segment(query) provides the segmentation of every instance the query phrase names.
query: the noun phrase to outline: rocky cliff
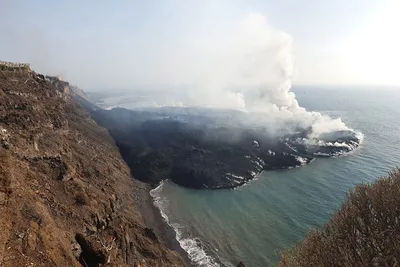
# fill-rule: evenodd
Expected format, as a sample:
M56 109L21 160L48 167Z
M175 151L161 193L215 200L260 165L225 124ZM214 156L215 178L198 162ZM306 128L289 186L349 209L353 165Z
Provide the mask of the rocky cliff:
M53 77L46 77L28 70L22 71L0 70L0 188L0 266L184 266L183 261L177 253L167 249L151 228L147 228L139 211L146 203L147 186L131 178L129 169L122 159L114 142L105 129L98 126L72 97L69 88L69 84Z

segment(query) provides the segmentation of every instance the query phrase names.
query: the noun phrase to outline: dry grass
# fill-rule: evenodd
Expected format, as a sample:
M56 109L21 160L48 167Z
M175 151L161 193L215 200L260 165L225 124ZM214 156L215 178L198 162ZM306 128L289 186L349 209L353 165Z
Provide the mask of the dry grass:
M400 168L385 177L379 179L372 184L366 184L358 185L348 193L344 203L325 226L320 230L312 230L305 239L294 247L281 254L281 260L278 266L400 266Z

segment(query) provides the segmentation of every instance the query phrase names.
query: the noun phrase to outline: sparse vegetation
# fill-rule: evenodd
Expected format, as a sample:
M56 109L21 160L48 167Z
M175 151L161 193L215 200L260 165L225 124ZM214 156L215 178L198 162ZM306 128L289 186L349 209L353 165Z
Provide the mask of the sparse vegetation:
M162 242L157 242L145 235L139 205L148 205L152 207L146 191L148 187L132 179L129 175L129 168L124 163L114 142L106 130L96 125L74 99L70 91L64 90L68 83L30 71L4 71L0 70L0 238L0 267L29 266L120 266L166 266L184 266L181 257L174 252L167 249ZM92 179L87 178L84 171L88 169ZM118 204L118 209L114 206L116 199L120 200ZM140 252L151 251L152 255Z
M77 205L82 206L87 204L88 202L88 200L86 194L83 192L78 192L75 196L75 200Z
M342 206L322 229L311 231L304 240L282 254L279 266L394 266L400 266L400 168L385 177L379 179L372 184L363 184L357 186L349 192Z
M29 64L23 63L16 63L12 62L0 61L0 71L29 71L30 69L30 68Z

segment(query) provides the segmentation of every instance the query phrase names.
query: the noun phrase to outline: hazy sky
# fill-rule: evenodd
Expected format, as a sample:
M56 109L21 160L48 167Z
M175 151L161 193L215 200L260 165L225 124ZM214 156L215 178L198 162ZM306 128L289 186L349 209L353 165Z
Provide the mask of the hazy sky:
M245 40L247 31L255 33L262 32L271 37L262 40L276 44L281 35L292 43L291 49L295 60L293 77L295 84L369 84L400 85L400 0L394 0L247 0L163 0L97 1L15 0L0 0L0 60L28 62L38 71L62 76L86 90L113 88L120 90L139 86L166 85L172 86L189 84L200 77L205 70L212 74L241 62L232 59ZM251 22L245 28L241 26L250 16ZM241 35L235 33L238 28Z

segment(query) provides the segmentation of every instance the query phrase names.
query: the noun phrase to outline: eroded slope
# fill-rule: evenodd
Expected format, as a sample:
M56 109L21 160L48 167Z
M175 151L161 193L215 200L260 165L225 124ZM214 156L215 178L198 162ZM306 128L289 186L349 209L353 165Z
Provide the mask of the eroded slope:
M70 95L68 84L55 78L47 78L29 71L20 72L0 71L0 229L0 266L98 266L102 264L109 266L184 266L183 262L177 253L168 250L157 237L151 229L147 229L138 210L141 203L141 195L145 194L145 185L131 179L129 170L120 155L112 139L106 130L98 126Z

